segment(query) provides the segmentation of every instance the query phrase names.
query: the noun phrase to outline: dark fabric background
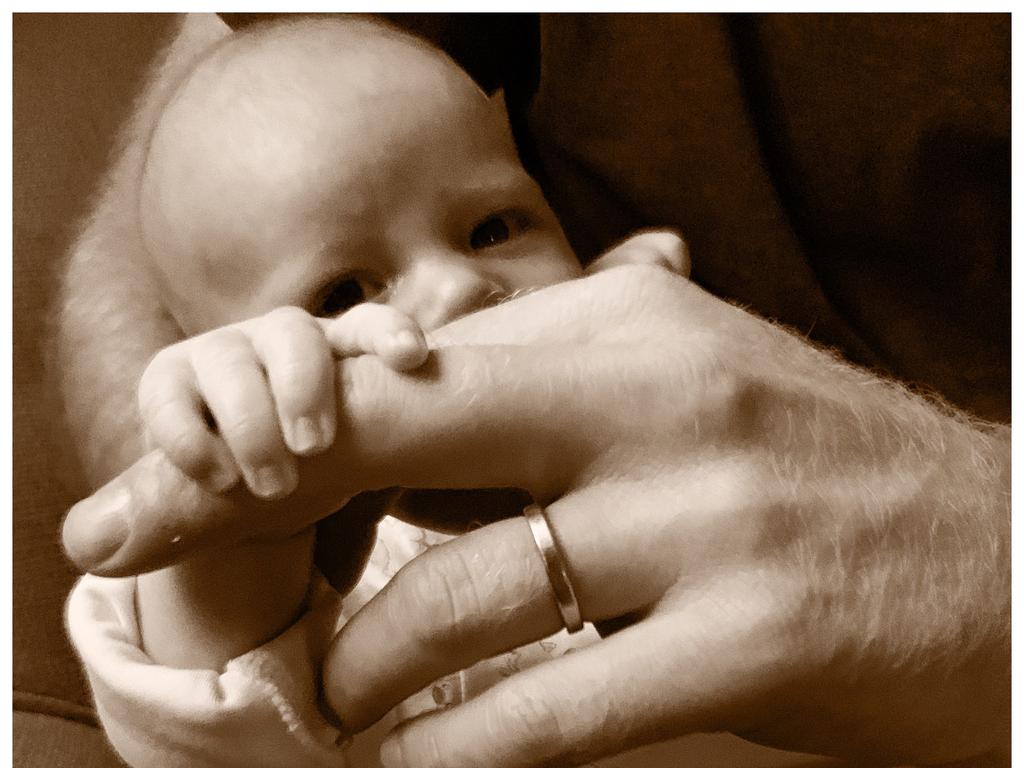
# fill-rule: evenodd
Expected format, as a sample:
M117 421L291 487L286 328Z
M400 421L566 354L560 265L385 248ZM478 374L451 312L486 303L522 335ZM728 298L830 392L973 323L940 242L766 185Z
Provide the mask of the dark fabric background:
M525 160L542 182L580 256L587 259L639 226L678 226L692 247L694 278L716 293L780 320L850 358L935 393L988 419L1009 419L1009 145L1010 29L1009 14L383 14L388 20L444 47L488 90L504 86ZM269 17L264 14L223 14L237 28Z
M695 279L714 292L774 317L862 362L941 395L985 418L1009 420L1009 15L919 15L625 16L561 15L543 18L542 82L531 112L531 125L542 155L547 191L580 253L590 256L639 225L679 226L691 245Z
M59 373L49 369L49 340L55 319L56 279L80 218L87 214L96 183L106 164L118 126L128 114L134 94L158 45L170 30L170 16L149 15L77 14L15 14L13 26L13 520L13 638L14 764L20 767L120 765L91 723L95 722L90 696L63 629L63 603L76 575L59 548L60 522L67 507L86 492L63 428L53 382Z

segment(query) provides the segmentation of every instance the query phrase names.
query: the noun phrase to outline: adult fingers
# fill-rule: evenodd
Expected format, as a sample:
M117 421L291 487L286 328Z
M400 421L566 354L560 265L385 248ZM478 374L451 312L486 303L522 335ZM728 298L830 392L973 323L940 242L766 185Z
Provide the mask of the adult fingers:
M684 277L688 277L691 269L691 262L688 249L684 240L672 229L653 229L636 233L613 247L593 261L587 268L587 274L593 274L623 265L645 265L658 266Z
M211 491L220 492L234 485L239 479L238 469L223 440L211 430L204 416L205 406L199 394L194 372L187 360L176 354L158 354L146 369L140 381L138 393L138 404L141 420L152 445L164 451L174 464Z
M664 326L672 333L673 316L659 316L660 311L678 312L684 294L699 292L697 287L664 269L646 264L635 264L610 272L600 272L581 279L551 286L463 317L430 333L432 347L486 343L515 345L554 344L581 345L597 340L608 341L623 335L631 336Z
M326 474L344 467L357 490L399 486L407 488L524 488L547 497L565 490L572 476L580 472L610 438L608 423L618 414L604 414L584 397L589 388L600 388L613 378L622 389L621 374L616 365L624 357L601 349L567 349L560 347L474 347L438 349L417 371L396 375L371 356L344 360L339 371L339 433L334 449L310 460ZM578 426L582 418L590 419L588 433L580 436Z
M382 744L381 757L385 768L472 768L499 765L511 768L579 764L644 744L700 730L719 730L735 726L775 680L769 680L784 662L778 642L761 642L771 633L772 617L761 617L749 596L727 580L698 595L690 605L655 614L597 644L531 668L502 681L470 702L402 724Z
M280 428L288 448L297 455L305 455L322 451L334 441L336 422L336 406L333 383L335 370L330 348L315 318L297 307L282 307L257 320L264 330L250 335L255 350L263 364L273 397Z
M324 683L326 700L348 729L364 729L401 701L435 679L502 652L555 633L562 625L545 565L524 518L497 522L434 548L413 560L339 632L325 662ZM628 613L655 603L676 574L657 557L637 561L636 551L651 552L656 527L645 525L644 516L591 508L589 493L585 504L582 498L566 498L548 507L548 516L560 542L585 620L598 620Z
M251 498L217 498L204 495L160 454L149 457L70 510L63 530L67 554L82 568L103 575L124 575L166 565L203 546L226 543L267 533L293 533L336 510L343 500L360 491L400 486L411 488L523 488L543 499L557 497L582 483L593 462L617 442L640 440L651 427L638 423L628 403L648 398L666 358L665 344L677 343L684 327L675 314L684 293L700 293L695 286L658 268L626 268L545 290L467 317L433 334L440 346L420 369L398 375L371 355L339 361L335 377L341 425L333 446L322 454L302 459L300 484L283 502L259 504L253 516ZM671 409L672 397L662 397L651 404ZM673 392L680 389L676 377L670 381Z
M240 330L225 327L194 340L190 352L198 387L215 420L218 431L227 444L250 490L259 497L268 498L284 496L293 490L297 481L296 461L285 445L266 377L249 338Z
M415 374L398 374L369 356L340 361L336 375L344 422L333 445L326 452L300 460L300 483L286 499L258 502L239 490L219 497L207 493L173 466L161 452L154 452L71 509L64 525L64 547L79 567L103 575L122 575L167 565L200 547L264 535L293 533L331 513L356 492L397 486L429 488L525 488L546 499L563 493L600 450L600 408L574 413L587 402L577 395L602 374L557 348L479 347L438 350ZM585 442L572 427L582 419L590 421ZM551 397L551 391L572 393L572 401Z
M184 474L160 450L154 450L88 497L72 507L64 521L62 536L65 553L80 569L106 576L119 576L150 571L170 564L199 548L202 544L231 540L224 527L235 520L241 510L233 499L237 491L221 494L210 493Z

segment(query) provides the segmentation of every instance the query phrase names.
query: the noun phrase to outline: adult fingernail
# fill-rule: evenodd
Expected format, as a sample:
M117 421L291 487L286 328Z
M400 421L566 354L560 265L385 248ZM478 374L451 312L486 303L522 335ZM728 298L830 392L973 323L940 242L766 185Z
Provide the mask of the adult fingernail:
M384 768L402 768L403 764L401 752L397 739L389 738L382 743L379 752L380 762Z
M130 532L129 511L132 500L131 492L123 486L105 486L93 495L72 507L64 524L63 535L65 549L68 555L77 565L87 570L98 567L115 555L125 543Z
M302 454L311 452L323 446L321 433L315 422L310 417L300 417L293 423L291 436L292 450L297 453Z
M285 465L266 465L255 468L250 468L244 472L247 484L252 492L256 495L265 498L276 498L287 494L293 489L297 481L297 476L295 470L289 463Z

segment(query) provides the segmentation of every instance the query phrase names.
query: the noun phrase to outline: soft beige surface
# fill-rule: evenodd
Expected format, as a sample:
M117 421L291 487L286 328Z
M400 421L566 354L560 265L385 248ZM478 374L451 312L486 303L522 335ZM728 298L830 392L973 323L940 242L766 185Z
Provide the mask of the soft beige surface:
M123 768L124 764L112 753L101 732L96 728L76 722L47 716L42 714L15 711L13 721L13 766L23 768Z
M67 507L83 493L83 486L69 454L52 385L44 370L55 299L56 276L79 217L86 213L93 188L111 150L116 127L127 111L136 85L169 20L159 16L15 14L13 28L13 192L13 288L14 292L13 429L13 607L14 765L24 768L97 768L120 765L97 728L76 720L91 702L76 660L63 633L63 603L75 575L59 547L59 524Z

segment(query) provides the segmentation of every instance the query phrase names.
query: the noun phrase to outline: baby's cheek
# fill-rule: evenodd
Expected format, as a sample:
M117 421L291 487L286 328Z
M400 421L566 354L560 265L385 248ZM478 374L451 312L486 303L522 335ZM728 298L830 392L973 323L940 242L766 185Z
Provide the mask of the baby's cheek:
M538 287L555 284L583 276L583 269L575 254L566 242L562 241L549 244L534 256L534 272L532 285Z
M562 238L539 231L534 231L502 248L483 252L480 264L493 278L499 281L507 296L511 296L574 279L583 276L582 267L566 241Z

